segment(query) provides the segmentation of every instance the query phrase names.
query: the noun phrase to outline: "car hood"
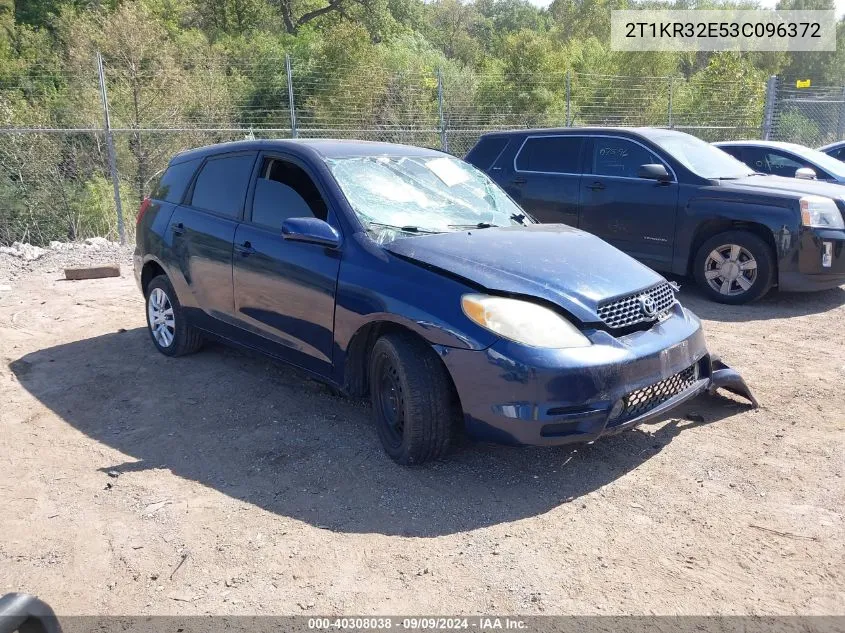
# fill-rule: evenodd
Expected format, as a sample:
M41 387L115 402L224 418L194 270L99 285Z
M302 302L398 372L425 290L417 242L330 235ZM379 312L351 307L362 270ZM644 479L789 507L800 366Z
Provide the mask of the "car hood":
M841 200L845 200L845 185L841 184L774 176L750 176L744 178L720 181L721 186L746 190L750 188L756 190L761 189L795 194L796 200L803 195L819 195Z
M398 256L434 267L448 274L459 276L490 291L539 297L560 306L582 322L595 322L599 320L596 311L598 304L608 299L633 293L664 281L663 277L597 237L565 225L539 224L535 225L481 229L404 238L385 244L385 249Z

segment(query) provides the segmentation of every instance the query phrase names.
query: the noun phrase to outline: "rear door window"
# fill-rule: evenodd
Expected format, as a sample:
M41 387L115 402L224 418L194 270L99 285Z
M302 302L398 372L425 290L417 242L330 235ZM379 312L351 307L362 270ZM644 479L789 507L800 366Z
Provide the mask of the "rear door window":
M208 159L197 177L194 187L191 203L194 207L234 218L238 218L242 210L246 193L256 156L256 152L251 152Z
M626 139L596 136L593 140L592 165L592 174L597 175L630 178L638 178L639 166L647 164L664 164L661 160L643 146Z
M518 171L527 171L568 174L579 174L580 154L584 138L579 136L546 136L544 137L529 137L522 146L515 160L515 166Z
M153 189L150 197L155 200L159 200L177 204L181 202L197 168L201 162L201 158L195 159L173 164L167 168Z

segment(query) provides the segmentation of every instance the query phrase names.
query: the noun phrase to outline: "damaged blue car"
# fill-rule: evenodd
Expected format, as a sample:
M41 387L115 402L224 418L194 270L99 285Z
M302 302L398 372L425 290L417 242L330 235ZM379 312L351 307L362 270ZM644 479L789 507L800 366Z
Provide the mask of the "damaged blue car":
M254 349L304 369L352 396L370 395L377 432L386 452L400 464L417 464L442 456L459 435L519 445L556 445L593 440L634 427L708 390L724 387L756 403L740 376L709 355L699 319L677 302L673 283L596 237L565 225L537 224L484 174L463 161L436 151L406 146L349 141L247 141L200 148L175 156L138 214L135 274L146 301L146 316L153 345L163 354L177 356L198 350L210 338Z

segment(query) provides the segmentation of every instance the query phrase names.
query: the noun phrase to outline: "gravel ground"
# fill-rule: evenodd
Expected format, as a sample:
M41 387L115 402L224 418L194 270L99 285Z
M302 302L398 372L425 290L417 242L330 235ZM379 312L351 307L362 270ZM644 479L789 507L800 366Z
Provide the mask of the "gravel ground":
M610 614L845 614L845 530L843 523L845 449L845 288L809 295L773 295L750 307L726 307L707 302L686 283L681 300L703 317L711 350L742 372L763 406L755 411L726 398L700 398L666 420L590 445L553 449L518 449L474 444L430 466L409 470L393 464L380 449L365 403L339 398L298 372L257 357L212 344L194 356L172 360L155 352L144 328L143 306L128 264L128 250L113 245L50 250L32 263L0 254L0 593L22 589L39 594L63 614L424 614L429 613ZM66 265L124 263L122 278L74 282L60 280Z
M51 242L49 248L40 248L25 244L16 243L10 247L0 247L0 283L5 284L34 273L43 274L63 273L63 269L110 264L119 264L124 267L126 272L131 271L133 246L125 246L100 238L92 238L82 242L74 243Z

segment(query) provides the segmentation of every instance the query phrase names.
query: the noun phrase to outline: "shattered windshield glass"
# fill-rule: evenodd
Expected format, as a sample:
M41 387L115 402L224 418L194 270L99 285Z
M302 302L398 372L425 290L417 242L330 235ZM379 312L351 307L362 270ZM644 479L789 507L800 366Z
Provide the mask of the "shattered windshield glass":
M411 235L531 223L520 208L494 183L485 175L467 163L450 157L412 156L407 157L387 156L371 156L327 159L328 166L359 218L380 242Z

